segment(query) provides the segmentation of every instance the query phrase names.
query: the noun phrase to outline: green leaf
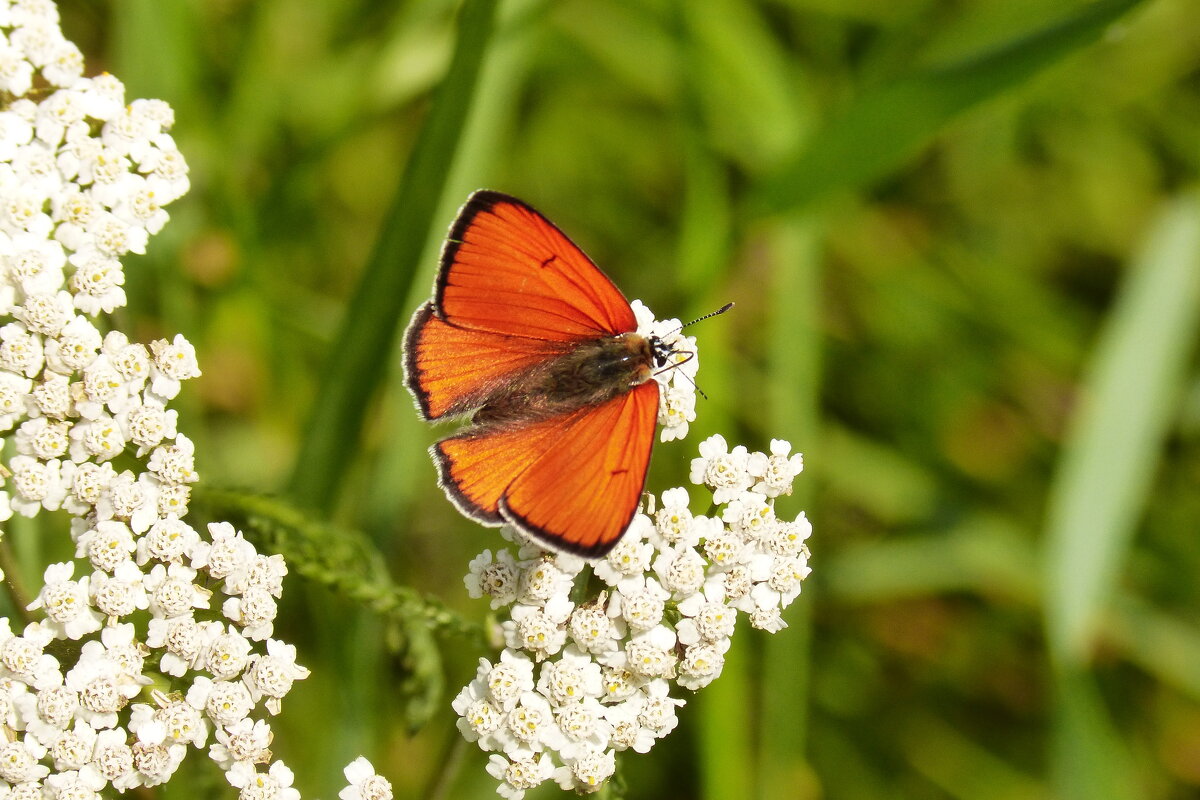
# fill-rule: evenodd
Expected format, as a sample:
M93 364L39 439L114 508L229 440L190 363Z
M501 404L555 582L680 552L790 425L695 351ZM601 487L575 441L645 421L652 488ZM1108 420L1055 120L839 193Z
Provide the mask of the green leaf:
M768 214L811 203L838 189L860 186L884 175L913 156L958 113L1025 82L1044 69L1099 38L1105 28L1143 0L1105 0L1086 6L1066 19L959 62L926 70L866 92L840 117L816 133L796 160L764 181L754 195L754 206Z
M418 263L459 144L493 28L496 0L466 0L460 13L457 44L448 72L437 92L427 118L409 158L402 181L383 224L382 233L346 313L336 340L328 357L323 380L292 477L290 489L292 496L313 507L325 507L334 497L358 446L367 404L386 372L382 367L392 349L400 323L409 317L405 305L410 285L420 272Z

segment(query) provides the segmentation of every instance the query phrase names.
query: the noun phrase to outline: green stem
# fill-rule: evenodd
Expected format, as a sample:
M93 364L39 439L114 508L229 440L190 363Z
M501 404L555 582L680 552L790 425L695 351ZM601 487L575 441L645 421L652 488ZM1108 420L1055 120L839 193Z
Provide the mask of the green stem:
M432 777L422 797L426 800L443 800L448 797L454 780L461 766L468 744L456 727L450 729L447 743L444 748L439 767Z

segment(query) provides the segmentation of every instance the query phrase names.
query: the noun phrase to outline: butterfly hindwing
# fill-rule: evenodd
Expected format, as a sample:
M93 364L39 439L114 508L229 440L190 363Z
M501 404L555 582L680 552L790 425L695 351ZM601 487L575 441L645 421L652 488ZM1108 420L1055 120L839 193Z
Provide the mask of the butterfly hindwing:
M596 407L577 421L544 456L532 464L513 481L500 501L501 515L526 533L549 547L589 557L604 555L623 534L635 514L644 486L652 447L659 400L657 383L649 381Z
M433 446L444 488L462 511L488 525L510 522L543 545L585 556L599 556L611 548L632 520L644 486L658 406L658 385L651 380L597 406L507 429L459 434Z
M430 449L439 472L439 482L456 506L468 516L489 525L501 525L504 521L499 509L500 499L515 478L546 453L560 436L563 428L571 425L575 418L588 413L585 408L564 417L556 417L502 429L482 430L469 428L463 432L439 441Z

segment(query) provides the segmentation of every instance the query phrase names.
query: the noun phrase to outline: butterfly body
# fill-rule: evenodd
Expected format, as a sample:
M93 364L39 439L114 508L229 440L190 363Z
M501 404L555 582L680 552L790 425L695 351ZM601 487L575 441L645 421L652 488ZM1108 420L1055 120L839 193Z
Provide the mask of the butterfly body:
M511 524L546 547L587 556L600 556L614 545L632 519L643 489L658 412L659 392L653 374L671 352L658 338L639 335L632 308L612 282L551 222L521 201L492 191L473 193L451 226L432 300L417 310L405 336L405 380L424 419L470 416L469 425L430 448L443 489L463 514L489 525Z
M583 407L599 405L649 380L653 371L654 357L650 339L633 333L580 342L546 365L545 369L536 371L481 406L472 419L475 424L502 424L508 420L527 420L571 412Z

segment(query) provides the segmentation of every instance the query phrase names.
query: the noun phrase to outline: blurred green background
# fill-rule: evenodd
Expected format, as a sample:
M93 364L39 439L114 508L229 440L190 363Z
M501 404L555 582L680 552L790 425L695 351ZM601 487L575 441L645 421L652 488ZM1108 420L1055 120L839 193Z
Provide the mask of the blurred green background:
M783 437L807 455L797 494L778 505L785 516L806 508L814 524L812 576L779 636L737 635L724 678L687 702L679 729L648 755L620 759L628 798L1180 798L1200 796L1200 390L1195 347L1200 303L1200 6L1193 0L771 0L396 1L356 0L63 0L64 32L86 52L89 73L113 71L135 96L169 100L194 185L146 256L129 262L127 331L142 341L181 330L196 344L203 373L178 400L205 485L272 494L319 522L367 534L384 556L390 576L481 622L487 609L460 588L469 558L500 540L457 514L438 491L424 449L436 434L418 421L400 381L397 332L429 290L441 237L468 192L486 186L520 196L553 218L632 296L666 317L689 318L735 300L736 312L698 327L705 393L691 439L657 447L650 489L680 484L698 442L713 431L758 450ZM475 747L457 748L449 701L488 651L475 636L426 636L360 610L359 602L305 579L293 555L280 634L315 672L287 698L273 744L308 796L335 796L343 764L362 752L395 784L397 796L490 797L494 786ZM189 780L161 787L166 798L231 793L214 767L194 758Z

